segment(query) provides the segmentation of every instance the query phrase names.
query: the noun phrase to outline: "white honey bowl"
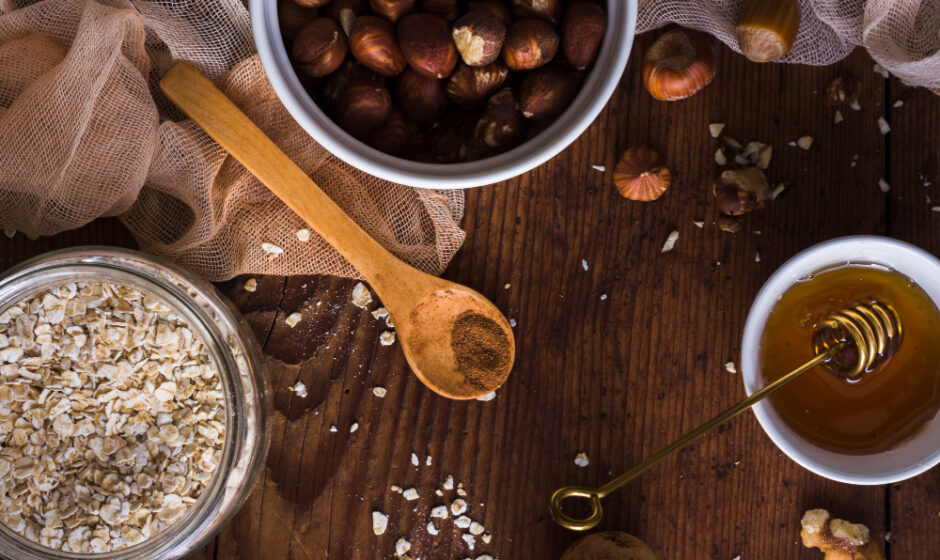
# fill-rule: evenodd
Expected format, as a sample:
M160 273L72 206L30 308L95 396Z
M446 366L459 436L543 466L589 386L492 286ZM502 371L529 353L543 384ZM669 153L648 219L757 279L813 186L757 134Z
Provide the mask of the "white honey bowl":
M319 143L338 158L363 171L386 180L416 187L440 189L462 189L499 182L527 172L552 158L577 139L596 118L605 106L616 88L627 63L634 39L638 0L607 0L606 5L608 16L608 27L597 58L578 95L564 113L538 135L513 149L493 157L466 163L442 164L411 161L386 154L363 143L341 129L320 109L305 90L291 65L280 31L276 0L250 0L249 6L254 38L262 65L277 95L294 119Z
M923 250L907 243L884 237L870 236L853 236L835 239L813 246L790 259L772 275L759 292L749 312L743 335L741 373L748 396L765 384L758 366L759 347L764 325L781 295L797 282L813 273L849 263L882 265L907 276L923 289L940 309L940 260ZM753 406L754 413L763 429L780 450L803 467L821 476L840 482L861 485L889 484L917 476L940 463L940 413L914 435L887 451L869 455L843 454L821 448L806 439L787 425L767 399Z

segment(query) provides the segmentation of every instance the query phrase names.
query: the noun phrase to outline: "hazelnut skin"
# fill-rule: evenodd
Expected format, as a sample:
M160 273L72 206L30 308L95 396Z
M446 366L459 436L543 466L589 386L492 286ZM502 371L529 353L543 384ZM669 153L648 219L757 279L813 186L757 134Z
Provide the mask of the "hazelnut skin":
M442 18L433 14L423 13L407 15L399 22L397 30L399 45L404 56L408 63L413 69L429 78L441 79L450 75L456 65L458 58L457 50L451 37L449 24Z
M577 70L583 70L594 62L607 28L607 15L603 8L593 2L581 1L573 4L566 11L562 25L562 44L565 55L569 63Z
M328 15L336 21L348 36L351 34L351 29L357 17L367 14L368 6L368 0L332 0L328 6Z
M416 7L416 0L370 0L370 6L374 12L392 22L396 22L404 16L415 11Z
M651 148L643 147L626 149L615 169L613 180L616 187L622 196L631 200L646 202L656 200L664 194L671 184L672 179L671 172L664 164L659 153Z
M337 122L345 130L354 136L361 138L366 137L384 124L391 112L392 103L390 94L382 84L369 80L357 80L349 83L341 96L337 113Z
M519 110L518 100L516 94L512 89L507 87L500 90L490 98L484 111L478 120L475 131L475 137L484 145L494 150L505 151L517 145L525 138L525 120Z
M539 69L527 75L522 83L520 91L520 108L524 117L535 120L540 120L556 116L565 110L577 94L579 82L573 74L555 66L551 66Z
M349 41L350 50L355 59L368 68L383 76L389 77L398 75L405 69L407 62L395 38L394 29L391 23L381 18L373 16L362 16L357 18L352 26Z
M533 17L542 19L552 23L557 23L561 15L561 0L512 0L512 5L513 13L519 18L526 18Z
M502 53L506 65L512 70L531 70L542 66L550 62L557 52L559 47L559 38L554 28L544 20L534 19L519 19L509 26Z
M430 123L439 119L446 109L447 99L443 90L443 85L441 81L426 77L409 68L398 78L396 92L396 100L406 116L414 121L422 123Z
M470 66L485 66L495 61L500 55L506 35L507 28L498 17L480 10L469 13L459 18L454 24L452 33L453 39L464 63Z
M509 70L502 61L497 60L491 64L480 67L472 67L460 64L448 80L446 88L447 94L460 106L466 109L478 109L483 107L489 97L506 83L509 77Z
M479 11L495 16L506 26L510 25L513 20L512 14L506 4L498 0L478 0L469 2L468 6L467 13L471 13Z
M644 60L643 69L644 83L648 91L654 98L666 101L683 99L695 94L711 82L715 74L714 49L714 42L711 36L703 33L681 29L676 29L666 33L657 39L647 52Z
M454 21L460 14L460 8L457 0L419 0L419 6L422 11L437 15L448 21Z
M771 199L771 190L763 172L758 167L746 167L739 169L734 169L723 171L713 186L713 192L720 211L725 215L738 216L763 208L766 202Z
M339 68L346 56L348 49L346 37L336 22L329 18L318 18L305 25L294 39L292 51L294 59L305 73L312 77L317 78L330 74Z
M281 32L284 37L290 40L294 38L304 26L316 17L316 10L303 7L292 0L281 0L278 6L278 19Z

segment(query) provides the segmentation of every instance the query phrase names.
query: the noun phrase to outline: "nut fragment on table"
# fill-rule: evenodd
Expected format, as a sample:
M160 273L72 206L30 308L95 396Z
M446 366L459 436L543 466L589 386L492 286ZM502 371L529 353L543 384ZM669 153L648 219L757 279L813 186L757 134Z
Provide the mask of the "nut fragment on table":
M672 178L671 171L665 165L659 153L651 148L645 147L634 147L625 151L615 169L613 180L615 185L622 196L631 200L640 201L649 201L656 200L664 194L671 184Z
M643 64L643 78L645 87L654 98L666 101L679 100L692 96L710 83L715 75L714 46L714 38L704 33L683 29L675 29L665 33L655 41L646 53Z
M721 212L726 215L733 216L739 216L763 208L767 201L771 200L771 191L765 175L762 170L756 167L747 167L739 169L724 170L714 184L713 192Z
M118 550L146 540L168 529L200 498L219 463L226 433L224 396L220 376L204 343L175 309L129 285L99 282L77 282L42 290L0 313L0 374L5 378L0 393L0 521L22 536L56 550L85 553Z
M824 509L813 509L806 512L801 521L801 538L804 546L808 548L817 548L823 552L825 560L884 560L884 556L879 546L871 540L870 531L865 525L851 523L844 520L832 518L829 512Z
M834 107L849 104L857 100L861 87L860 82L851 74L837 77L828 85L825 91L827 104Z

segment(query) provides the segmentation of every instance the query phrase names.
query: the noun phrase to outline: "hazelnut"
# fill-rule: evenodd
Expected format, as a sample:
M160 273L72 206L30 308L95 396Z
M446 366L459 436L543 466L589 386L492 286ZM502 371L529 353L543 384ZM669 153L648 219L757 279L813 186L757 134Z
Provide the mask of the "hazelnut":
M441 81L426 77L409 68L397 79L396 100L406 116L420 123L430 123L436 121L445 111L447 104L447 99L444 93Z
M475 131L475 136L481 143L490 148L503 151L513 147L523 140L525 132L525 121L519 110L518 100L514 91L508 87L500 90L490 98L484 111L477 123Z
M860 92L860 83L852 74L835 78L826 88L826 97L828 106L839 106L851 103L857 99Z
M631 200L640 201L654 201L664 194L671 184L671 172L664 164L659 153L651 148L643 147L626 149L615 169L613 181L622 196Z
M503 86L509 77L509 70L501 61L497 60L491 64L480 67L472 67L460 64L449 79L446 88L447 94L460 106L467 109L480 108L485 104L490 95Z
M588 535L574 542L562 554L559 560L656 560L654 553L642 540L629 534L618 531L606 531Z
M559 21L561 13L561 0L512 0L512 5L513 13L519 18L540 18L549 22L554 23Z
M756 167L746 167L742 168L723 171L714 185L713 192L720 211L724 214L731 216L739 216L764 207L765 203L771 199L771 191L763 171Z
M578 91L578 80L574 75L555 66L550 66L539 69L527 75L522 83L520 91L520 108L524 116L529 119L538 120L556 116L565 110L574 98Z
M448 21L453 21L459 16L460 12L457 0L419 0L419 6L423 11L437 15Z
M305 73L312 77L317 78L330 74L339 68L346 56L348 49L346 37L335 21L329 18L319 18L310 22L299 32L294 40L292 50L294 59Z
M467 13L472 13L476 11L487 13L497 17L506 26L512 23L513 19L508 7L502 2L498 0L479 0L469 2Z
M581 70L587 68L595 59L606 31L607 25L607 15L603 8L593 2L581 1L573 4L566 11L562 26L562 44L565 55L569 63L576 69Z
M431 129L429 137L429 147L433 154L434 160L441 163L454 163L468 161L472 150L474 130L477 120L476 116L458 109L451 109Z
M654 98L667 101L687 98L696 93L710 83L714 76L714 42L708 34L680 29L676 29L666 33L657 39L647 52L643 65L644 83L647 89Z
M306 8L301 6L292 0L281 0L278 6L278 19L281 32L285 39L292 40L305 25L316 17L316 11L310 8Z
M514 22L508 29L502 52L504 61L511 70L531 70L549 63L557 52L559 45L559 38L554 28L545 21L537 19L522 19Z
M293 0L296 4L302 7L309 8L314 8L321 7L327 4L331 0Z
M396 22L404 16L415 11L416 5L416 0L370 0L370 6L374 12L392 22Z
M361 16L356 19L352 26L349 38L349 44L352 54L361 64L383 76L391 77L399 74L405 69L407 62L395 39L394 29L391 23L381 18L373 16Z
M385 153L399 157L413 157L420 154L420 147L416 139L420 138L415 129L408 122L401 110L393 107L386 122L370 136L370 144L375 148Z
M368 5L368 0L332 0L328 6L328 15L336 21L344 31L347 36L351 35L351 30L356 18L367 13Z
M798 0L748 0L741 13L736 28L739 45L743 54L750 60L756 62L766 62L778 59L788 53L796 37L800 22L800 8Z
M451 38L449 26L443 18L432 14L424 13L419 13L406 16L399 22L397 32L400 47L408 63L413 69L427 77L439 79L449 76L456 65L458 57L456 48Z
M365 137L380 127L389 117L391 110L391 97L387 89L377 82L369 80L356 80L350 82L341 96L337 113L337 122L345 130L354 136L361 138Z
M469 66L484 66L493 62L499 57L506 35L506 27L498 17L480 10L465 14L455 22L452 33L454 43L464 62Z
M339 68L338 70L326 77L321 91L322 95L320 99L326 106L328 110L336 107L343 92L350 82L356 80L368 80L377 81L382 80L378 76L361 64L353 60L346 60Z
M727 233L737 233L741 228L741 218L736 216L731 216L724 214L720 214L717 220L717 224L720 230Z
M871 532L867 526L850 522L840 519L832 518L830 513L824 509L807 510L801 520L801 535L802 544L807 548L817 548L824 553L824 560L885 560L885 556L877 543L871 537Z

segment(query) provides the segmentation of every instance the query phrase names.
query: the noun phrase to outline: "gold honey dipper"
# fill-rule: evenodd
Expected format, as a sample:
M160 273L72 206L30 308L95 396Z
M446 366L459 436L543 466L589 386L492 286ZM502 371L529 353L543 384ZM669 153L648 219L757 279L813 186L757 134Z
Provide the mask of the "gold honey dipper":
M767 396L821 363L835 373L850 378L855 378L891 356L902 340L901 318L892 306L878 302L853 306L831 314L817 324L814 335L815 357L754 393L654 454L641 463L601 487L566 486L555 491L551 497L550 510L553 518L560 525L570 530L585 531L599 525L603 515L601 500L664 459L716 427L746 410ZM590 500L591 513L585 518L572 517L562 512L561 503L568 498L582 498Z

